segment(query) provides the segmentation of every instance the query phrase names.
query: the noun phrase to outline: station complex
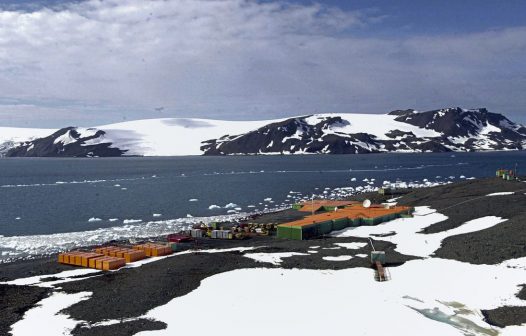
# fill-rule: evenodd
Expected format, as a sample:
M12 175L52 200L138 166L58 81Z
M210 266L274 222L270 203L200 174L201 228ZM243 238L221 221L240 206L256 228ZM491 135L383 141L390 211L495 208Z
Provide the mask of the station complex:
M306 202L297 204L293 207L299 211L310 212L311 214L302 219L278 225L277 228L277 237L282 238L298 240L303 240L321 236L330 232L344 229L348 227L354 227L366 225L375 225L398 218L407 217L411 217L414 208L405 206L392 206L387 204L379 205L364 206L362 203L350 201L308 201Z

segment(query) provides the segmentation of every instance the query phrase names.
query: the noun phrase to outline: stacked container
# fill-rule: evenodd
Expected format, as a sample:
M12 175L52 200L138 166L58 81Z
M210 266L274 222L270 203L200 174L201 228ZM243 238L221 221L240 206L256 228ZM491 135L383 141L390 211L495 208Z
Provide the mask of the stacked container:
M60 253L58 257L58 262L60 263L78 266L87 267L93 268L101 270L114 270L124 266L126 262L124 258L106 256L100 253L88 252L72 251L74 252Z
M149 257L154 257L168 255L173 253L172 247L167 245L157 244L148 243L146 244L142 244L134 246L133 249L137 250L144 251L145 255Z
M201 238L204 237L204 231L200 229L191 229L190 231L191 237L197 238Z
M125 259L126 263L134 262L146 258L145 252L140 250L135 249L118 247L114 246L108 246L104 247L96 248L95 251L106 256L114 257L123 258Z

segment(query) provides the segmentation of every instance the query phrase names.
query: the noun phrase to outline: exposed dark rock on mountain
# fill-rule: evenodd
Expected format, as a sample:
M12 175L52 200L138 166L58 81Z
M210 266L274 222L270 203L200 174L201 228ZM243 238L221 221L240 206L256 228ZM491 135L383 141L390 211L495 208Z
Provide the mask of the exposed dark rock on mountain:
M125 127L113 125L102 129L69 127L61 129L46 137L20 143L6 141L0 145L0 155L30 157L82 157L140 155L175 155L179 152L208 155L304 154L353 154L395 152L433 152L511 150L523 150L526 146L526 127L511 121L501 114L489 112L485 108L469 110L456 107L423 112L410 109L393 111L384 115L328 114L301 116L270 123L256 129L232 123L187 119L168 119L159 124L165 127L167 123L172 129L162 131L160 137L156 132L156 124L146 121L137 121ZM213 129L214 138L206 140L208 128ZM184 147L190 144L191 151L170 150Z
M270 124L248 133L204 141L201 149L205 155L257 154L278 153L284 154L307 153L350 154L389 152L438 152L492 150L521 150L526 144L526 129L521 125L515 124L502 115L489 112L485 109L469 110L458 108L452 108L418 113L414 110L399 110L390 112L388 116L395 116L394 121L415 126L415 130L433 131L435 136L417 135L412 131L406 131L394 128L383 134L379 134L375 130L377 125L370 125L371 130L365 129L358 133L347 132L346 127L352 124L344 116L307 116L288 119L282 122Z
M48 137L41 138L24 143L7 151L6 157L110 157L121 156L127 151L117 148L113 148L111 142L104 142L105 131L93 129L85 129L81 130L74 127L68 127L59 130Z

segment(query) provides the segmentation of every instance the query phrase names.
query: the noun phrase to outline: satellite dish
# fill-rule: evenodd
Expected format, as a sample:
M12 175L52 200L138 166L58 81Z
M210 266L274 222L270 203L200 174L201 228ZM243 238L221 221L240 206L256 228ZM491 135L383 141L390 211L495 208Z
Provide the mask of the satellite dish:
M364 200L363 205L364 208L369 208L371 205L371 201L369 199L365 199L367 200Z

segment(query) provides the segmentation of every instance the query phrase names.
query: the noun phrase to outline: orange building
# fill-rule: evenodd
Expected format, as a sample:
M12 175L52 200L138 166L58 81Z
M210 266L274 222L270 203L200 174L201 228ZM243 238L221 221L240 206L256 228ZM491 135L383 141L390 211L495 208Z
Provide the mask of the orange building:
M333 211L310 215L303 219L278 225L277 237L284 238L302 240L320 236L337 230L341 230L347 227L353 226L370 225L375 225L398 218L412 215L413 208L405 206L398 206L390 207L379 205L374 205L367 208L360 204L352 204L341 208L337 208Z

